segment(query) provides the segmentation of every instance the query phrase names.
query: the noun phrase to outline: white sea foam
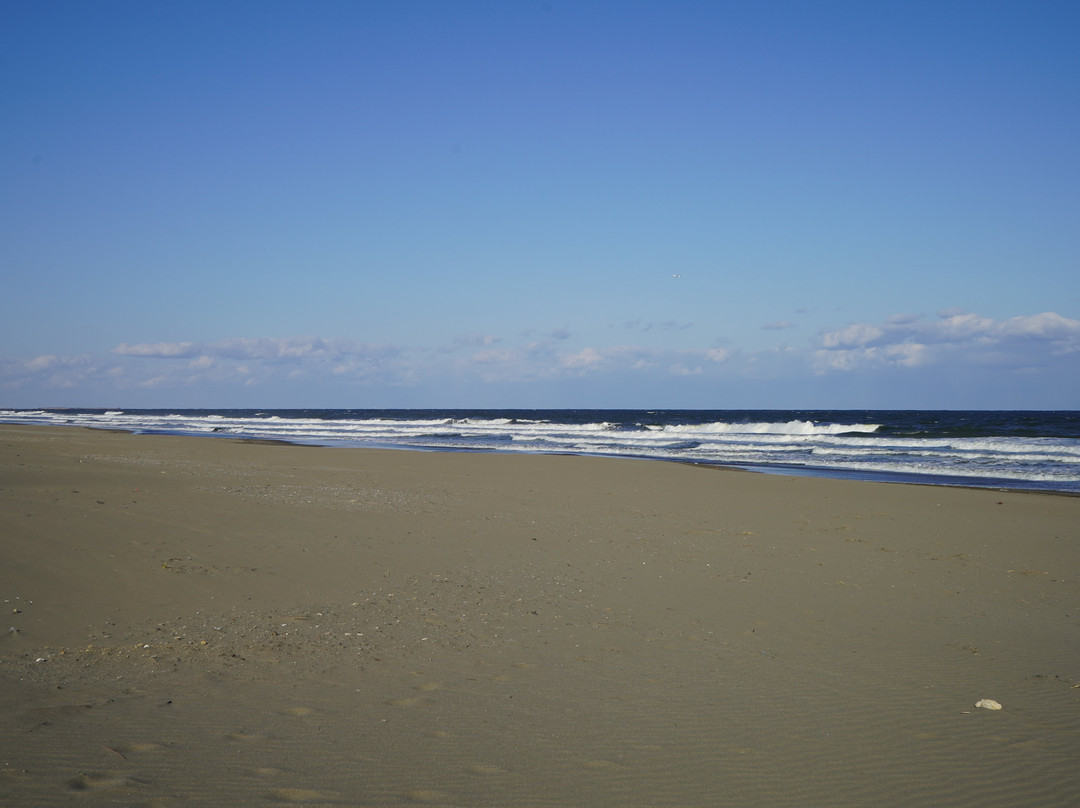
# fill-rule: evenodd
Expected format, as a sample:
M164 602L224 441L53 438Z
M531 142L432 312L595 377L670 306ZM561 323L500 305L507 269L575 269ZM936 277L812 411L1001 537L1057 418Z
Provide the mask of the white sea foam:
M1019 437L905 437L883 434L878 423L818 423L806 420L647 424L605 421L564 423L534 418L494 417L361 417L324 418L278 413L242 414L170 412L2 410L0 421L127 429L131 431L240 436L339 446L391 445L418 448L561 452L650 457L697 462L842 470L1026 481L1080 492L1080 441L1061 438Z
M697 425L666 425L658 427L661 431L678 433L725 434L747 435L752 434L765 434L803 436L834 435L846 433L874 433L880 428L880 424L816 424L810 421L794 420L780 423L767 422L757 423L733 423L719 422Z

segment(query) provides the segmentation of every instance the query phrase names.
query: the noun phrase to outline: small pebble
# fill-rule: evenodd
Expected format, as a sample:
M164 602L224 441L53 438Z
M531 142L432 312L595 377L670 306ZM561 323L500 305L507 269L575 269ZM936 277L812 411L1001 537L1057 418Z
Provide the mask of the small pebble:
M991 710L1002 710L1003 708L999 702L991 699L981 699L973 705L977 708L981 708Z

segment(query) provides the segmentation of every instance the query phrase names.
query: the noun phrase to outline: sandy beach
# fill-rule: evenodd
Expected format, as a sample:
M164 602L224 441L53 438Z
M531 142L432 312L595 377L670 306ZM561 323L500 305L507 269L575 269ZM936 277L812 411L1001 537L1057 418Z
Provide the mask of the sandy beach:
M1076 806L1080 800L1080 497L778 476L643 460L329 448L9 425L0 427L0 801L5 806L98 805L549 806Z

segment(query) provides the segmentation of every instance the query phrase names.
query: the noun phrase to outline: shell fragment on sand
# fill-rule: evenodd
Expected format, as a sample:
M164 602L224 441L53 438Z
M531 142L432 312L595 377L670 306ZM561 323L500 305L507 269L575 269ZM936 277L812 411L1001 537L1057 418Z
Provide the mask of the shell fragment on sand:
M1002 710L1003 708L999 702L991 699L981 699L973 705L977 708L981 708L991 710Z

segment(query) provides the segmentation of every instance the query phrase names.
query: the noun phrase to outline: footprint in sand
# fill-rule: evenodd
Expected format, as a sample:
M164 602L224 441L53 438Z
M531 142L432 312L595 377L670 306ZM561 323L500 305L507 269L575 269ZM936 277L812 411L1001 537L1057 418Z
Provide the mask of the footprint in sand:
M117 752L127 755L147 753L165 750L165 746L161 744L150 742L138 743L121 745L114 748Z
M69 780L67 784L70 789L78 791L99 790L110 790L143 785L126 774L117 772L85 772Z
M270 791L268 797L273 800L281 802L296 803L302 803L321 802L333 799L333 795L326 792L311 789L289 788L278 788Z
M438 802L446 799L449 795L444 792L431 789L416 789L406 793L405 797L410 800L415 802L428 803Z
M408 697L406 698L396 699L388 701L387 704L398 707L413 707L424 704L426 700L420 697Z
M224 736L228 739L244 743L261 743L266 740L265 736L258 734L239 732L235 733L229 733Z
M474 774L485 775L495 775L507 773L507 770L499 766L491 764L475 764L467 767L467 771L468 771Z

